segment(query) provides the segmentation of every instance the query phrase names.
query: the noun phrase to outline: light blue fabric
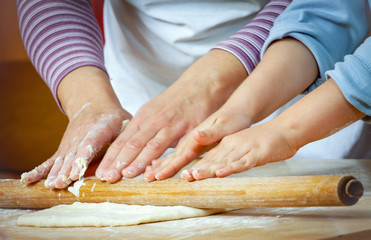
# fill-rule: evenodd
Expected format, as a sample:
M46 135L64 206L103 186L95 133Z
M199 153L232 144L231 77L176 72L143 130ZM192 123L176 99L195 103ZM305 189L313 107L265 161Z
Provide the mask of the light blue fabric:
M335 69L329 71L325 73L333 79L337 84L348 101L359 110L369 116L371 116L371 37L368 37L364 43L358 47L354 54L345 56L344 62L340 62L335 64Z
M371 115L371 40L367 40L360 46L369 31L368 20L369 3L365 0L334 0L330 1L318 0L294 0L291 4L277 19L266 42L263 47L261 54L263 56L268 46L274 41L286 37L292 37L300 41L309 48L316 60L319 68L320 73L318 79L308 88L307 92L313 90L324 82L330 76L335 80L348 101L358 109L367 115ZM352 55L351 55L357 48L357 51ZM334 64L343 61L342 63Z

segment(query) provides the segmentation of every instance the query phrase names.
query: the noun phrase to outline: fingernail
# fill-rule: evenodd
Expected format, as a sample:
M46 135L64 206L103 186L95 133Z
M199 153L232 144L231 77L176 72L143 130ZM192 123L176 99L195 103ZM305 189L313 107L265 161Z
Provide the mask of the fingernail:
M50 188L50 181L49 180L45 180L44 185L46 188Z
M181 174L182 175L187 178L190 178L191 176L188 170L183 170Z
M152 175L150 173L146 172L147 173L143 173L145 174L143 175L145 180L149 182L152 181L150 177Z
M53 188L54 186L55 180L57 179L54 178L52 179L48 179L44 182L44 186L47 188Z
M200 137L206 137L206 136L205 132L204 132L200 130L196 130Z
M27 185L29 182L29 174L27 173L22 173L21 178L21 180L20 180L22 184L23 185Z
M198 168L193 168L192 170L192 174L193 176L200 173L201 170Z
M134 167L129 167L125 169L124 168L123 173L124 177L125 175L128 176L132 176L136 174L136 171Z
M103 178L103 173L102 175L103 172L104 171L98 168L96 171L96 177L100 179L101 181Z
M163 170L160 171L155 174L155 179L160 180L164 179L162 175L161 175L163 171Z
M158 174L156 174L155 177L156 180L161 180L160 177L160 175Z
M108 180L103 177L98 177L97 175L97 178L101 181L106 182Z

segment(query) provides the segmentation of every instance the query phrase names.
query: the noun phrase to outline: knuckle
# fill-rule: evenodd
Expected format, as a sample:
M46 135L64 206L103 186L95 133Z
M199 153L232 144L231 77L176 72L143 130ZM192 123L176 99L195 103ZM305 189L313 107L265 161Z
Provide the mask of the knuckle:
M146 169L146 167L150 164L148 162L144 161L140 161L139 163L138 161L137 168L141 171L142 171Z
M146 145L146 149L148 149L152 151L158 151L162 149L163 143L159 140L156 139L154 140L149 141Z
M252 168L256 166L256 162L251 160L252 159L244 158L242 159L241 160L241 168L242 166L244 170L247 170Z
M112 148L117 149L121 149L124 145L124 140L122 138L118 137L111 145Z
M212 126L214 127L219 126L223 126L228 123L228 119L225 119L227 118L223 115L219 116L217 116L213 119Z
M230 137L232 136L227 136L223 138L219 144L221 148L226 148L233 147L232 140L234 140Z
M125 147L126 147L133 150L141 150L143 148L144 144L138 139L132 139L128 141L127 141L125 145Z

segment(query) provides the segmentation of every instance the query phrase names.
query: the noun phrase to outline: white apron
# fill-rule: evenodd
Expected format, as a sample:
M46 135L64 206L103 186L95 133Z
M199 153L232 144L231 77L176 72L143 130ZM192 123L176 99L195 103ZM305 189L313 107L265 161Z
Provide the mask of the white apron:
M217 43L227 38L248 23L269 0L249 0L243 1L219 0L106 0L104 8L105 48L105 63L110 76L112 85L123 107L133 115L142 105L160 93L173 83L185 70L200 57L205 54ZM318 142L310 144L301 149L295 157L300 158L340 158L344 157L355 158L361 156L371 158L371 150L369 146L358 145L357 155L350 154L364 127L363 122L358 122L337 134ZM371 129L369 125L367 137L371 140ZM270 118L278 114L274 113Z

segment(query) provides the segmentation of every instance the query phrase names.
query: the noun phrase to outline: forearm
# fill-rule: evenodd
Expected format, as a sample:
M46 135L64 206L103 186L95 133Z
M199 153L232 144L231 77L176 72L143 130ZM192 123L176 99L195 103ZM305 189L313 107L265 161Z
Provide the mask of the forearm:
M291 2L291 0L271 0L247 25L227 39L217 44L210 53L216 53L217 53L216 57L211 54L205 56L206 63L209 61L217 61L216 65L219 65L212 74L214 75L220 73L218 78L222 84L220 85L221 89L230 89L234 91L242 81L241 76L245 76L245 79L253 71L260 61L260 52L263 45L269 34L269 32L278 16L282 13ZM224 57L230 61L228 65L225 64ZM245 69L247 75L243 72L241 72L241 66ZM220 101L224 103L225 98ZM218 55L221 56L218 60Z
M164 92L170 92L177 95L181 92L184 96L188 96L190 98L196 98L200 97L209 101L213 102L213 105L221 106L248 75L242 63L231 53L218 49L214 49L201 58L188 68L176 82ZM199 102L200 105L204 103L210 104L203 100L202 102ZM194 91L195 88L199 89L201 91Z
M361 112L348 102L336 84L331 78L322 85L299 101L271 122L277 129L281 129L287 137L292 146L298 149L307 144L314 141L319 140L333 134L365 116L365 114Z
M252 123L257 122L263 119L280 107L303 91L315 80L318 75L318 70L316 62L312 54L305 46L295 39L287 38L273 43L268 49L261 62L248 78L246 79L229 101L235 103L231 106L237 106L241 104L241 100L244 99L243 102L246 106L245 110L246 118L251 119Z
M104 70L103 46L101 34L90 4L88 0L75 1L61 0L45 0L33 1L17 0L20 31L27 52L35 68L51 90L58 104L57 89L62 79L70 72L82 66L95 66Z
M345 55L353 53L356 48L361 44L368 31L367 11L370 10L366 1L351 1L345 0L331 1L313 0L311 1L293 1L283 13L277 18L268 38L265 42L261 52L265 55L265 51L270 44L275 41L287 37L291 37L299 40L311 51L319 67L319 76L316 80L306 91L311 91L327 80L325 72L333 68L336 62L343 61Z
M62 108L70 119L74 117L84 106L86 107L93 108L97 111L105 112L110 109L114 110L122 109L110 83L109 79L106 73L99 68L92 66L85 66L74 70L65 76L59 86L57 92Z

